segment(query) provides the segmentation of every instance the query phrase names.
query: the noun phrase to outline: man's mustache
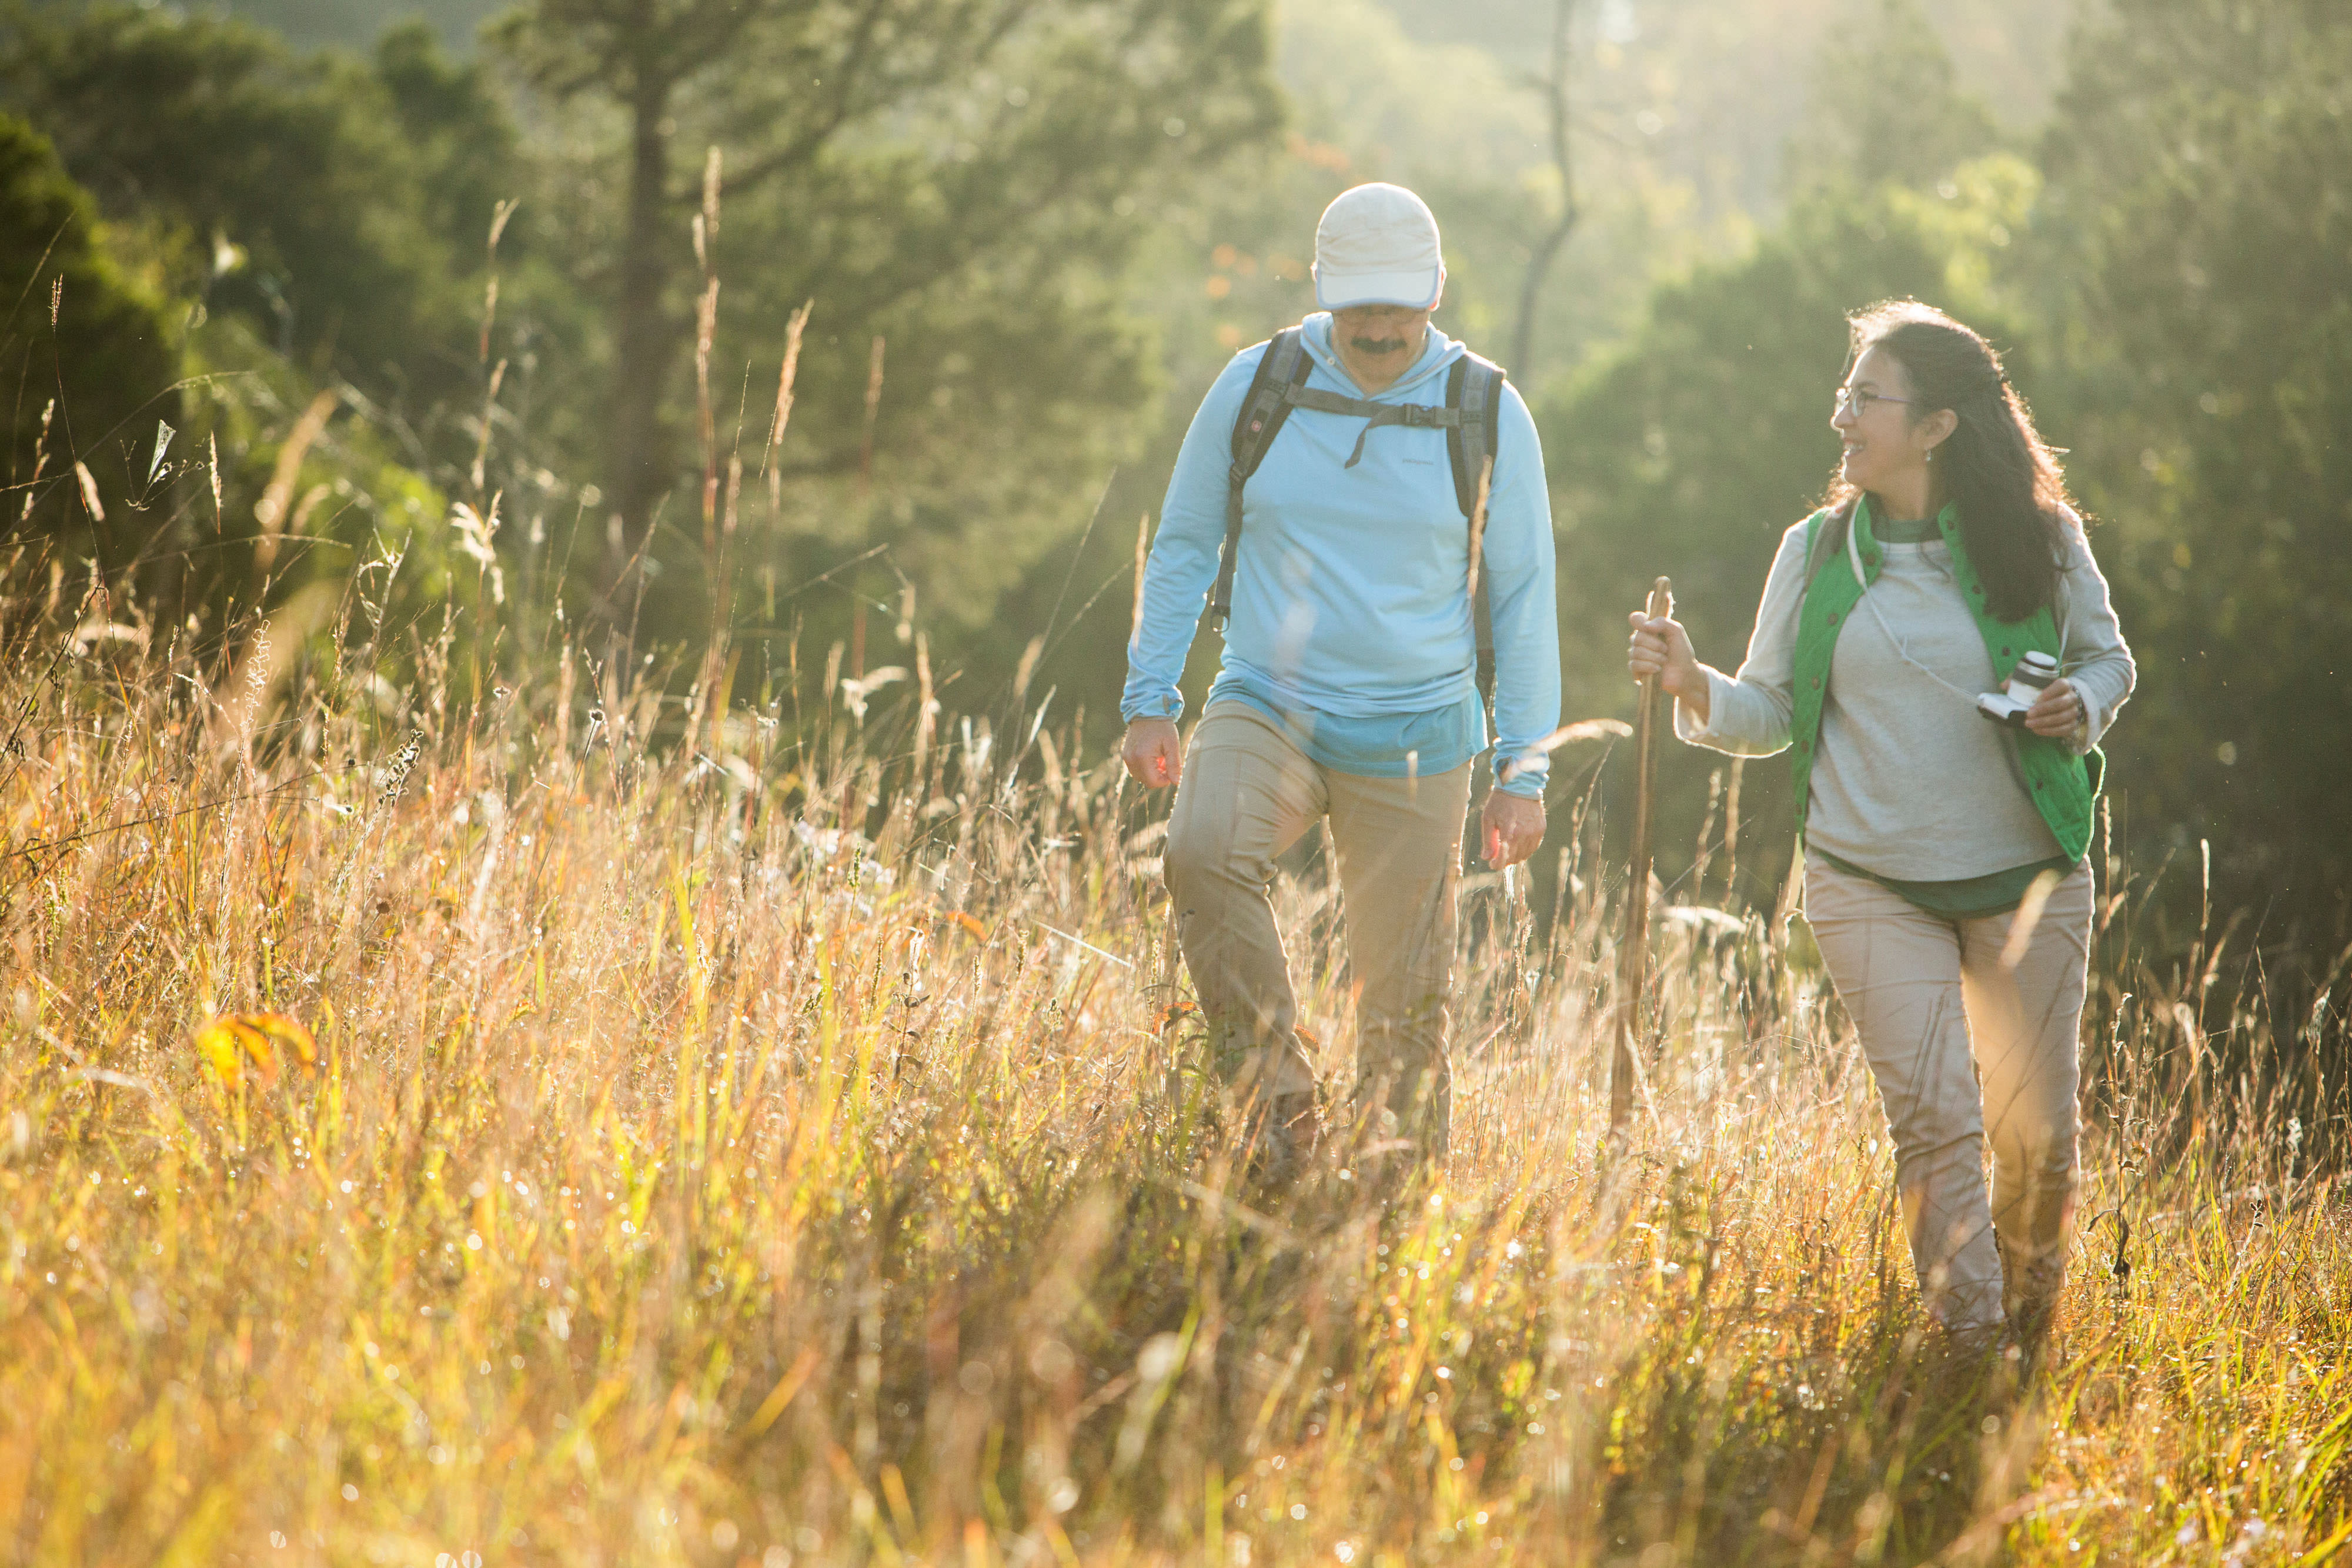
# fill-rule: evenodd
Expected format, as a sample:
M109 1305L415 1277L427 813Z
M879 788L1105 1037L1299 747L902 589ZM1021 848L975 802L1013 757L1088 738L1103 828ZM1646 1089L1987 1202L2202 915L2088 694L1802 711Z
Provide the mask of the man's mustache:
M1379 355L1401 351L1408 346L1402 338L1376 339L1357 335L1349 340L1349 346L1359 352L1368 355Z

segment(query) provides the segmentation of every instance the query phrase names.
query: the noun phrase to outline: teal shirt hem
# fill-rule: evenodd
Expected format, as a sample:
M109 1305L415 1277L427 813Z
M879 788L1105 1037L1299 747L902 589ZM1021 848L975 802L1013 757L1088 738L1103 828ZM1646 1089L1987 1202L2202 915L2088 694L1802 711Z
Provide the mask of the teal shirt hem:
M1415 713L1365 716L1339 716L1280 704L1272 693L1260 690L1229 668L1221 674L1208 695L1209 705L1226 699L1240 701L1276 724L1318 766L1352 776L1378 778L1433 777L1463 767L1487 748L1484 706L1475 688L1446 707Z

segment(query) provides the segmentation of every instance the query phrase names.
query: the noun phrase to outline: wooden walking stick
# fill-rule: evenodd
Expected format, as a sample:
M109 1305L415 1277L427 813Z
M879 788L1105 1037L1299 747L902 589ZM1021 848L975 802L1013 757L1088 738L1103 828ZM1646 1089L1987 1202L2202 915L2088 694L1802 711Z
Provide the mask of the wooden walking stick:
M1652 812L1659 689L1656 675L1642 680L1635 734L1637 778L1633 825L1633 840L1627 885L1623 944L1620 951L1619 988L1611 1088L1610 1147L1620 1153L1626 1143L1635 1081L1634 1039L1638 1027L1640 1000L1646 983L1648 896L1652 861ZM1670 580L1661 575L1649 594L1645 613L1653 619L1672 617L1673 604Z

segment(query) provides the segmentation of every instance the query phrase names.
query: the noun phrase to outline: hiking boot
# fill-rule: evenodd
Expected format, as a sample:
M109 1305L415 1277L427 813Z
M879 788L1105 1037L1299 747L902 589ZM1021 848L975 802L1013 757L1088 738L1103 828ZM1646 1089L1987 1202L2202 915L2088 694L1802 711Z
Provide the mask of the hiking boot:
M1316 1145L1319 1128L1315 1095L1309 1092L1297 1092L1274 1096L1262 1109L1254 1105L1245 1124L1247 1134L1246 1173L1250 1179L1268 1187L1286 1187L1296 1184Z
M1385 1211L1398 1203L1429 1154L1422 1143L1403 1134L1397 1114L1385 1105L1376 1103L1361 1110L1343 1161L1352 1168L1352 1186L1357 1203Z
M2029 1346L2036 1346L2049 1334L2064 1283L2066 1259L2063 1249L2054 1248L2020 1263L2002 1248L2004 1276L2004 1307L2009 1323L2018 1341Z
M2007 1350L2013 1342L2009 1325L2004 1322L1979 1323L1954 1325L1936 1322L1937 1336L1947 1357L1956 1363L1965 1364L1989 1362Z
M2053 1327L2063 1278L2050 1282L2046 1288L2031 1288L2020 1293L2009 1305L2007 1319L2018 1341L2028 1346L2038 1346L2047 1339Z

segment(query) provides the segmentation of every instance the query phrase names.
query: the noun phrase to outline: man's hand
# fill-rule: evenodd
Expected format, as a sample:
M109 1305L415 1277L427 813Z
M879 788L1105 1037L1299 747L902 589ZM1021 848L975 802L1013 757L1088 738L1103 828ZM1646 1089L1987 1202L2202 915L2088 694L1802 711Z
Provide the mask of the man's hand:
M1181 770L1181 741L1175 723L1166 718L1139 717L1128 724L1120 753L1128 772L1150 789L1177 785Z
M1485 859L1497 870L1525 862L1540 846L1546 829L1546 813L1542 801L1491 789L1483 808L1482 821Z
M2024 717L2025 726L2032 733L2055 739L2071 737L2080 727L2087 723L2087 703L2066 679L2061 678L2045 686Z

